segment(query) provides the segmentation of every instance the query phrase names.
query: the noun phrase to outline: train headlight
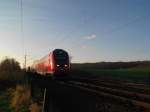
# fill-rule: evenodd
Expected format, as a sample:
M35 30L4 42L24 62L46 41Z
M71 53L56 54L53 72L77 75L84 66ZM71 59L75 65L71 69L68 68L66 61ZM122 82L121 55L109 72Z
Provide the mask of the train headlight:
M57 67L61 66L57 64Z
M69 66L65 64L64 66L67 67Z

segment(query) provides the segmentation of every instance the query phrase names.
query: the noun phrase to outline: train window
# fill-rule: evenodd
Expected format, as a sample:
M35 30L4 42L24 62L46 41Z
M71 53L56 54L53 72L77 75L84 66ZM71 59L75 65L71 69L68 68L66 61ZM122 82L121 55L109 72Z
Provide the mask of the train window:
M68 57L69 59L69 57L67 53L62 51L57 51L59 52L55 52L54 55L56 63L63 64L67 64L69 61Z
M67 57L63 57L59 56L60 57L56 57L56 59L67 59Z

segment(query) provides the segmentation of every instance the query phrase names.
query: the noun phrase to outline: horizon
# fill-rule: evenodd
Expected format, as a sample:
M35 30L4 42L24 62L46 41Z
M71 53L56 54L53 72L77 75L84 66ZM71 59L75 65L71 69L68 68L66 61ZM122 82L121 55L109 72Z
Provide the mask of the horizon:
M90 62L80 62L82 63L78 62L71 62L71 64L89 64L102 63L131 63L134 62L132 63L137 62L150 62L150 60L136 60L132 61L134 60L127 61L123 61L119 60L121 61L117 60L119 61L104 61ZM19 61L14 58L6 56L1 60L0 59L0 64L3 60L8 59L14 59L18 62L19 62L20 65L21 63ZM37 61L36 59L35 61ZM22 66L21 65L21 67L22 67Z

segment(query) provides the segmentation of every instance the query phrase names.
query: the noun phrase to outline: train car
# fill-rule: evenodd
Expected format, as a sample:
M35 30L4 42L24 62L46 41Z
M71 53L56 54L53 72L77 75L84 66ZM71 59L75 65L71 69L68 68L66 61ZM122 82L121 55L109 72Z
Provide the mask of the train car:
M49 76L57 77L66 76L69 74L70 66L70 62L69 55L65 50L61 49L56 49L54 50L44 57L39 60L35 61L32 66L32 69L38 73L42 75Z

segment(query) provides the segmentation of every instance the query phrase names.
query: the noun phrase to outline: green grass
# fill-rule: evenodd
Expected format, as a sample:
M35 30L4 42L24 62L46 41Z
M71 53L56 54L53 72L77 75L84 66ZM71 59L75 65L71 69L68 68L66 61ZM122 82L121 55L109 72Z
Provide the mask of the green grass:
M108 69L110 70L87 70L88 72L94 75L96 75L100 77L106 77L115 79L124 80L135 82L143 82L150 81L150 70L148 69L144 70L146 69L120 69L112 70Z
M81 69L83 70L77 70L79 71L75 73L77 74L81 73L80 74L79 76L88 77L93 77L106 78L120 80L128 81L133 82L142 83L146 83L150 82L150 69L146 68L144 69L142 68L138 69L140 68L136 68L132 69L91 69L85 70Z
M15 91L15 89L11 88L8 89L2 92L0 92L0 112L15 112L15 108L11 106L12 99L12 95ZM29 112L29 109L28 105L22 105L24 104L20 105L19 112Z
M15 90L16 84L26 84L27 77L27 73L26 75L25 73L21 71L17 72L10 72L4 71L0 71L0 85L1 83L0 88L0 112L15 112L15 108L11 106L12 101L11 101L14 96L11 95L14 93L15 93L16 89ZM29 112L29 110L28 105L26 105L22 104L21 106L20 104L19 111L20 112ZM14 91L9 91L9 90L13 90Z
M10 106L9 98L7 94L6 95L4 91L3 93L0 93L0 112L12 112L12 108Z

